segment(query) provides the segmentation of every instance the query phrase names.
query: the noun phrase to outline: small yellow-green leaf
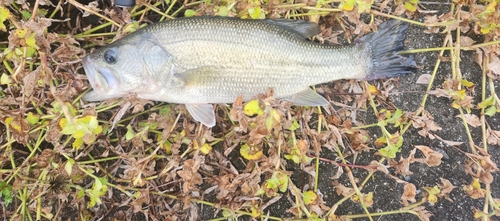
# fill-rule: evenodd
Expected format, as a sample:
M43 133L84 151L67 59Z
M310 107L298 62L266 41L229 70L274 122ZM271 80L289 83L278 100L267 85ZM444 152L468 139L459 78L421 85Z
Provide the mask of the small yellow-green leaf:
M303 199L305 204L308 205L312 204L316 202L318 196L317 195L314 191L310 190L303 193Z
M463 86L468 87L473 87L474 85L475 84L465 79L461 79L461 81L460 81Z
M259 115L259 116L263 114L264 112L261 108L259 102L259 100L252 100L245 104L244 109L244 113L248 116Z
M131 22L125 25L122 31L122 33L131 33L136 31L139 27L139 23L138 21L135 21Z
M80 188L77 192L77 199L79 199L85 196L85 193L83 188Z
M0 78L0 85L8 85L12 83L11 79L10 78L7 74L3 73Z
M248 12L251 18L254 19L263 19L263 15L265 14L262 14L261 8L260 6L256 6L258 7L250 8L249 7Z
M172 152L171 145L173 145L169 142L171 141L166 140L168 141L166 141L162 143L163 145L162 147L167 154L171 154ZM160 137L162 136L160 135L159 135Z
M266 119L266 127L268 131L271 131L272 127L281 121L281 116L279 112L273 109L270 112L269 116Z
M33 114L32 112L28 112L27 116L27 120L29 124L33 125L37 124L40 118L41 117L37 114Z
M129 124L127 127L127 131L125 137L127 141L131 140L135 135L131 126Z
M196 15L196 11L189 9L187 9L184 14L185 17L192 17Z
M2 22L6 20L11 17L11 15L10 11L6 8L2 6L0 6L0 22Z
M397 147L393 145L389 145L385 147L379 150L379 151L384 157L391 158L395 158L397 153L400 152L400 149Z
M256 160L260 159L263 155L263 151L261 150L256 149L255 147L253 148L246 144L245 144L241 146L240 151L240 155L244 158L248 160Z
M258 218L261 214L261 211L263 211L256 206L253 206L250 208L251 212L251 216L254 218Z
M357 1L358 9L358 13L366 13L370 12L371 7L374 2L373 0L359 0Z
M86 133L82 130L76 130L72 135L73 137L77 139L79 138L83 138L83 137L85 134Z
M275 172L277 178L279 179L280 183L279 188L280 192L284 192L286 191L288 187L288 183L289 179L288 175L285 174L281 172Z
M25 28L21 28L23 29L18 29L14 31L15 35L16 35L20 38L24 38L27 32L27 29Z
M203 144L200 148L200 151L205 155L207 155L212 149L212 147L208 144L207 143Z
M69 158L64 167L65 171L67 172L70 177L72 173L72 168L75 162L73 159Z
M341 5L342 10L348 11L352 11L353 10L356 3L356 0L345 0Z
M225 17L228 16L229 12L229 9L225 6L220 6L218 9L217 15Z
M11 15L10 11L6 8L2 6L0 6L0 31L6 31L6 27L4 23L7 19L11 17Z
M61 133L67 135L74 134L77 130L76 125L71 122L70 122L65 118L61 118L59 122L59 126L62 128Z
M293 122L288 129L288 130L293 131L294 131L300 127L300 126L296 120L297 119L293 118Z
M83 143L83 139L81 138L75 138L74 142L73 142L72 146L75 150L79 150L82 147Z
M21 13L22 14L24 19L27 20L31 18L32 14L31 12L23 10Z
M406 9L411 12L415 12L416 10L416 6L413 4L409 2L405 2L404 5L405 9Z
M493 105L491 106L490 107L486 109L485 114L486 115L491 117L491 116L495 115L495 114L497 111L496 107Z
M37 47L35 37L36 33L32 33L30 36L25 39L26 43L28 46L36 48Z
M485 108L489 106L494 104L494 98L495 97L491 96L487 98L480 103L478 104L478 108Z

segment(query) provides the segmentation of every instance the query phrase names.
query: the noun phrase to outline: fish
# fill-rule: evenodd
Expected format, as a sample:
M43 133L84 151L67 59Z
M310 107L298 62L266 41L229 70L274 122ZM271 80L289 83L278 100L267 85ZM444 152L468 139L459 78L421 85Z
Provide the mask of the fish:
M278 99L291 100L295 106L324 106L330 104L326 99L312 90L310 86L342 79L370 80L388 78L413 73L417 67L412 55L401 55L409 24L393 19L378 25L378 31L370 33L347 45L333 45L323 44L309 40L320 32L318 24L304 20L276 19L255 20L224 17L201 17L179 18L152 24L138 30L85 56L82 60L82 65L92 89L83 96L83 100L91 102L124 97L134 92L138 98L171 103L185 104L187 110L194 119L209 127L215 126L216 122L213 104L233 103L239 95L247 101L271 88L274 92L273 96Z

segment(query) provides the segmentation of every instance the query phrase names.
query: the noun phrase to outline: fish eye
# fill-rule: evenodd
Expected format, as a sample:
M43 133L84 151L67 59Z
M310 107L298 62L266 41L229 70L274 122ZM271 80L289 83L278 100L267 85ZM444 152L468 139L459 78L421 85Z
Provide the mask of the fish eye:
M104 60L109 64L115 64L117 61L117 55L115 51L111 49L109 49L105 51L103 57L104 55Z

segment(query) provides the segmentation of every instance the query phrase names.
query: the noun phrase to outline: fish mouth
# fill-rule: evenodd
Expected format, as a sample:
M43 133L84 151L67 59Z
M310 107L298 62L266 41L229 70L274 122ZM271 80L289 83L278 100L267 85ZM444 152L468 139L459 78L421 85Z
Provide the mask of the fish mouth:
M85 56L82 60L82 64L85 72L90 83L95 92L102 93L106 93L112 90L117 89L118 83L116 78L113 73L111 69L106 67L102 67L95 65L90 56Z

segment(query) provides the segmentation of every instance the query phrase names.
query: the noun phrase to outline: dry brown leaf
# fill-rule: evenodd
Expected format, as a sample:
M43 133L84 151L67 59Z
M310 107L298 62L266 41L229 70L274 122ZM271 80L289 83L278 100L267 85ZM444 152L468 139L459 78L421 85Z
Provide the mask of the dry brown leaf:
M396 170L396 174L400 174L403 176L414 174L409 170L410 163L414 162L414 156L416 152L416 148L414 148L410 153L408 157L406 158L401 157L400 161L396 164L394 165L391 163Z
M422 221L430 221L430 217L432 216L432 213L428 212L430 211L425 210L425 206L419 206L412 209L417 212L419 217Z
M335 188L336 193L340 196L340 195L344 196L348 196L349 195L353 192L354 192L353 188L350 188L343 185L337 181L335 181L334 180L333 185Z
M429 16L425 16L424 24L430 25L433 24L437 23L441 20L436 16L438 15L427 15ZM430 34L434 33L438 33L439 31L439 26L430 26L432 27L427 27L427 30L424 30L424 33Z
M460 36L460 46L466 47L469 46L473 45L476 41L475 41L469 37L467 36Z
M477 115L469 114L464 114L464 118L467 123L468 124L473 127L475 128L482 125L481 124L479 117ZM461 115L458 115L455 117L460 118L461 118Z
M495 74L496 76L500 76L500 58L499 58L496 56L492 56L491 61L488 65L487 64L489 70Z
M500 146L500 131L491 130L491 128L488 128L486 133L487 139L488 144L496 145Z
M371 161L371 162L367 167L371 169L373 168L372 172L373 171L375 171L375 169L384 173L384 174L388 174L389 172L386 166L382 164L377 161L373 160L375 161Z
M358 152L369 151L372 149L368 144L370 141L370 137L367 130L358 130L352 133L347 133L346 136L349 140L350 141L350 145L354 150Z
M440 127L433 121L434 119L431 114L427 111L424 110L422 113L422 116L415 116L411 117L412 121L412 125L416 128L423 128L417 132L422 136L425 137L429 136L429 131L433 131L442 130L442 128Z
M449 146L458 146L463 144L464 142L451 141L442 139L442 138L436 135L432 135L435 137L433 138L436 138L444 143Z
M442 178L440 178L442 184L438 184L440 191L441 192L436 195L440 198L444 198L449 201L452 202L454 201L449 197L449 193L457 186L452 185L450 181L446 179Z
M478 179L474 178L470 185L465 185L463 188L464 190L471 198L476 199L484 198L485 196L486 190L481 188L481 185Z
M415 83L418 84L422 84L426 85L429 84L430 80L432 76L431 74L422 74L422 76L421 74Z
M442 97L451 98L450 94L445 90L443 89L441 89L437 88L439 89L427 91L427 95L428 94L434 95L438 97Z
M429 166L437 166L441 164L441 160L443 156L444 155L440 153L436 151L435 151L430 148L426 146L416 145L415 147L421 151L422 151L425 157L425 159L415 159L415 161L423 163L425 163Z
M404 190L403 194L401 198L404 205L407 206L409 205L409 202L413 202L412 203L416 202L415 195L416 197L416 188L414 184L410 183L406 183L404 186Z

